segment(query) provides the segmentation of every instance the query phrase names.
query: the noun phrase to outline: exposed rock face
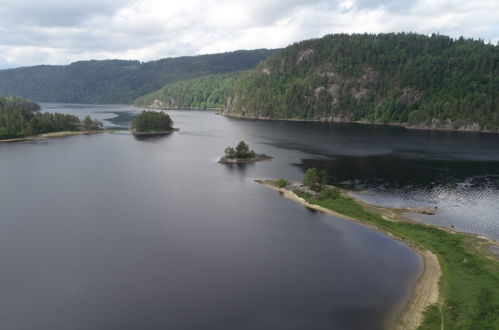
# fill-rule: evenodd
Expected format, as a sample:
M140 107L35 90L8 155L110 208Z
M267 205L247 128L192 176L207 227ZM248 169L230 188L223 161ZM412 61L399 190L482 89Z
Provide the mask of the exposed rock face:
M265 67L261 69L260 72L267 75L271 75L271 71L269 67Z
M174 99L170 97L166 102L163 102L157 99L155 99L153 103L149 105L147 105L148 107L157 108L170 108L175 107L177 106L175 101Z
M439 119L434 119L427 123L421 123L410 126L410 128L419 129L443 130L454 131L452 130L467 132L481 131L480 125L476 123L457 123L452 121L448 119L444 121L440 121Z
M423 93L419 91L412 88L407 87L402 90L402 93L400 99L401 103L407 106L411 105L412 104L417 101L419 101Z
M296 64L299 64L303 61L307 60L314 52L314 50L310 48L306 48L308 49L303 50L298 53L298 55L297 59Z

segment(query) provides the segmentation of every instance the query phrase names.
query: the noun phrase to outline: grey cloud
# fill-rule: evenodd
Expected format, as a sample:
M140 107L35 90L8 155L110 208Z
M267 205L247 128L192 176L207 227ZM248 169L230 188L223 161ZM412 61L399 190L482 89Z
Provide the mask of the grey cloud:
M352 0L353 6L344 6L346 0L255 0L251 1L221 0L222 4L233 5L232 11L244 11L243 22L235 20L229 24L217 24L217 17L205 19L207 9L213 9L217 14L220 7L198 0L185 0L189 6L176 1L177 10L174 16L164 20L160 12L151 12L148 0L47 0L36 2L32 0L5 0L9 2L0 6L0 67L10 67L45 63L54 64L63 64L80 59L125 58L144 60L170 56L192 55L199 53L201 49L209 51L228 51L236 48L284 47L288 43L307 38L320 37L324 34L349 31L364 32L384 32L413 31L421 33L439 33L457 37L461 35L498 42L499 33L499 10L499 6L489 2L486 7L478 0L469 0L475 10L469 11L459 7L454 0L444 4L447 11L440 13L420 6L413 10L420 1L382 0ZM123 8L140 2L145 13L131 9L129 16L122 17L115 15ZM220 11L222 19L232 13ZM384 9L374 13L373 9ZM172 6L166 5L165 12Z
M0 12L1 24L12 23L28 25L49 26L73 26L95 15L109 15L116 11L126 4L131 3L131 0L82 0L78 1L72 0L61 1L57 0L45 0L41 1L23 0L15 0L1 5Z
M355 0L355 7L358 9L370 9L383 8L391 12L399 13L408 11L419 1L395 0Z

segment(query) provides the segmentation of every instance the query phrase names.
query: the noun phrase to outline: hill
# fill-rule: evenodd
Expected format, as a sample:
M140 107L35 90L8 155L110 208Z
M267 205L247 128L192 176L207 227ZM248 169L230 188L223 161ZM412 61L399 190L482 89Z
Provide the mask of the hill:
M168 84L159 90L136 99L133 105L160 108L222 108L227 97L228 93L235 83L243 74L247 73L247 71L233 73L210 75L204 76L197 78L180 81Z
M252 72L238 80L223 109L223 114L249 118L271 118L328 121L360 121L378 123L393 123L422 128L499 131L499 47L475 40L461 38L455 39L439 35L428 36L416 34L385 34L337 34L294 44L268 58L257 66Z
M7 107L12 107L22 109L28 111L37 111L41 110L41 106L33 101L25 98L14 96L10 97L6 97L2 95L0 95L0 110Z
M170 58L143 63L138 61L112 60L99 61L95 60L75 62L69 65L57 66L45 65L4 70L0 70L0 94L9 95L18 95L30 98L40 102L102 103L132 103L136 98L156 90L171 82L188 79L210 74L226 73L251 69L276 50L259 49L248 51L244 50L218 54Z

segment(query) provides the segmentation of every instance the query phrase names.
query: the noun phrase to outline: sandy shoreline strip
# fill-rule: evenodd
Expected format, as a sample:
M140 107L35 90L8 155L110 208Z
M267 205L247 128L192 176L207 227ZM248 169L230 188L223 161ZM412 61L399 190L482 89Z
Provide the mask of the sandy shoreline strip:
M428 250L424 250L418 247L413 243L405 239L395 236L388 232L383 230L372 224L360 221L359 220L336 212L318 205L311 204L306 201L287 189L277 187L271 184L269 180L257 179L255 181L281 193L285 197L290 199L308 208L322 212L343 219L364 225L384 234L404 244L412 249L422 258L423 266L423 270L413 287L411 293L409 300L405 306L400 306L394 311L394 315L388 317L387 324L388 329L412 330L417 328L421 323L423 318L423 313L427 307L437 302L439 295L439 288L438 283L442 273L440 267L437 256Z
M0 139L0 143L13 142L32 140L40 140L45 139L62 137L76 135L92 134L103 133L107 131L105 130L99 130L97 131L65 131L46 133L34 136L25 137L21 138L5 139Z

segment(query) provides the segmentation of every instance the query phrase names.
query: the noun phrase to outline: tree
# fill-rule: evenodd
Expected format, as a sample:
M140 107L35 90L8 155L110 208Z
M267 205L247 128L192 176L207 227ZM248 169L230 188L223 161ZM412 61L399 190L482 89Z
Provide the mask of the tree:
M92 119L88 114L86 117L85 115L83 122L83 126L85 130L90 130L93 125L93 123Z
M227 147L225 150L225 156L230 159L232 159L236 158L236 151L231 147Z
M236 158L250 158L254 156L255 154L253 150L250 151L249 147L244 141L240 141L236 148L235 147Z
M284 188L287 184L289 182L283 178L279 178L276 182L276 186L280 188Z
M246 158L246 156L249 152L249 147L244 141L240 141L235 150L238 158Z
M321 185L323 185L327 183L327 172L324 170L319 171L315 168L310 168L305 171L303 180L303 184L308 187L312 189L316 189Z

